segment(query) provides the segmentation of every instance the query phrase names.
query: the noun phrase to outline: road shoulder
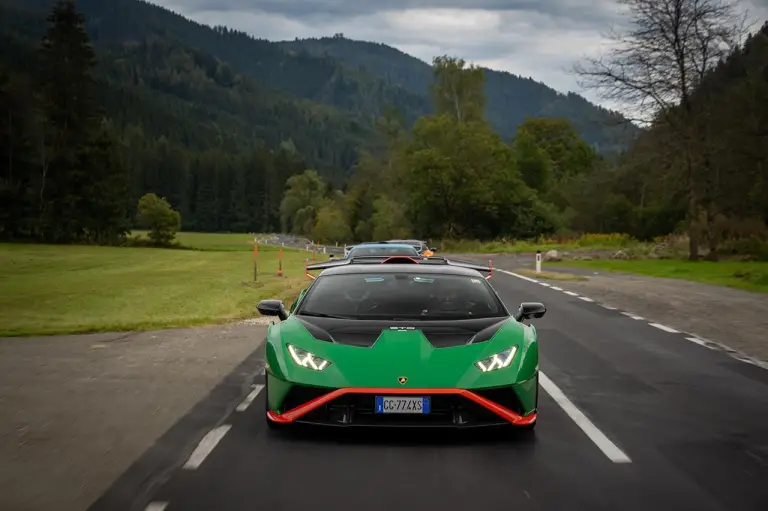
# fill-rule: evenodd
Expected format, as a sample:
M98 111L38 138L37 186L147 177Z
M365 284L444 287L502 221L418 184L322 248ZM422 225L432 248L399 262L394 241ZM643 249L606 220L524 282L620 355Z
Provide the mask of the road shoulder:
M0 342L0 509L57 509L63 511L86 509L117 480L122 488L112 488L119 492L144 492L153 481L141 479L140 473L162 476L163 464L182 461L184 445L175 445L169 435L181 427L185 441L228 413L229 395L235 405L241 392L246 392L249 373L260 370L260 360L254 360L254 353L264 339L266 326L242 323L223 326L177 329L163 331L28 338L4 338ZM152 445L163 444L152 454ZM215 392L214 399L205 399Z

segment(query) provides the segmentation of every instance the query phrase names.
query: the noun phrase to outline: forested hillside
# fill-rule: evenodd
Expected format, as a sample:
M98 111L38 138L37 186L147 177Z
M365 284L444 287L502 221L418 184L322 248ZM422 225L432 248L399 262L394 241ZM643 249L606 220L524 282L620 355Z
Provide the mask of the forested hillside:
M535 82L466 65L460 58L436 57L431 66L381 45L336 39L280 44L260 41L222 27L211 29L139 0L58 0L52 16L41 10L50 0L7 0L0 8L0 157L5 164L0 182L0 238L115 243L135 224L136 203L145 193L156 192L180 212L184 230L221 231L287 231L331 242L396 237L525 238L557 233L619 232L646 239L684 231L714 254L719 249L760 253L768 235L768 176L766 172L768 105L768 32L765 28L713 69L707 68L682 107L674 105L655 122L616 160L595 149L604 144L584 134L590 114L621 120L576 96L561 96ZM518 120L500 128L494 101L503 101ZM534 104L538 117L523 117L522 102ZM590 129L607 130L600 122Z
M623 150L640 130L620 115L592 104L576 93L562 94L542 83L509 73L483 68L486 81L484 91L487 99L486 114L493 128L505 139L512 137L520 124L528 117L564 118L570 121L582 138L602 153L610 153ZM377 75L415 94L427 95L432 81L433 70L429 64L384 44L346 39L340 33L333 37L287 41L279 43L297 56L305 52L318 56L332 56L354 69L369 69Z

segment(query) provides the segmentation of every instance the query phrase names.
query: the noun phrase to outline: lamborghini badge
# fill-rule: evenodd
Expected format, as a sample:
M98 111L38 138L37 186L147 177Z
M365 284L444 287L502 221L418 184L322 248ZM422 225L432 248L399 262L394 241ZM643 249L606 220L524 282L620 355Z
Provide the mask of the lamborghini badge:
M404 376L400 376L399 378L398 376L398 382L402 385L406 384L408 380L408 378Z

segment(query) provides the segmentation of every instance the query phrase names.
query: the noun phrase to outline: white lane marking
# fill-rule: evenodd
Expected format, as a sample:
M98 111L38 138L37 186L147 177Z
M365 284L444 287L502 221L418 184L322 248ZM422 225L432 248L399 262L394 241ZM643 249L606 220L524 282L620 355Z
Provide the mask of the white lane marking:
M540 281L539 284L545 287L551 287L551 285L547 283L543 282Z
M751 364L768 370L768 362L757 359L744 354L732 349L725 345L713 341L705 340L695 337L685 337L690 341L716 351L720 351L724 352L733 358L737 360ZM598 304L609 310L616 310L628 317L635 320L646 320L643 317L624 311L619 310L618 308L602 304ZM502 269L497 269L497 271L531 282L543 284L545 283ZM575 293L572 293L555 286L551 286L550 289L563 292L575 296L579 296ZM695 335L691 334L686 332L686 334Z
M262 368L262 369L259 374L260 376L264 376L265 374L265 368Z
M205 435L182 468L189 470L194 470L198 468L206 458L214 449L227 432L231 429L231 425L226 424L215 428Z
M631 459L591 422L591 420L572 403L557 385L548 378L541 370L539 373L539 381L541 386L576 424L611 461L615 463L631 463Z
M579 296L579 300L580 299L587 302L595 302L592 299L584 296Z
M569 295L572 296L579 296L578 293L577 293L570 291L563 291L564 293Z
M256 385L255 387L237 407L235 411L241 412L245 411L250 405L256 397L263 389L265 385Z
M686 340L707 348L709 349L713 349L714 350L715 348L704 341L695 337L686 337Z
M167 507L168 503L169 502L162 502L156 501L158 502L152 502L147 505L145 509L145 511L162 511Z
M603 304L599 304L604 308L610 310L618 310L616 309L618 308Z
M664 325L656 323L649 323L649 325L661 330L671 333L680 333L679 331Z
M533 283L537 283L540 282L536 280L525 276L521 275L505 270L496 270L504 273Z

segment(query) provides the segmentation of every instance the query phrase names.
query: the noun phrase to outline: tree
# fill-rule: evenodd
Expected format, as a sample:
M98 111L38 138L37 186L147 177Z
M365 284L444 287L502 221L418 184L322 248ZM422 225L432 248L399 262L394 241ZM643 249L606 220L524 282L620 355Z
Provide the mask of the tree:
M352 237L352 232L349 226L346 222L342 211L333 205L326 205L319 210L314 228L314 238L323 243L334 243L350 241Z
M84 18L77 12L74 0L58 0L47 19L49 24L40 48L42 112L44 116L45 133L43 157L40 170L39 193L42 203L40 227L43 238L50 241L65 242L81 238L86 234L87 212L84 205L86 187L91 179L89 154L99 130L99 108L96 99L96 85L92 74L96 63L95 54L84 27Z
M528 236L534 229L532 212L537 206L536 193L525 185L515 164L515 154L486 123L471 123L457 122L447 115L419 119L414 128L413 138L406 152L407 172L403 184L410 190L409 215L412 223L423 235L448 238L465 237L493 238L501 235ZM541 227L550 222L550 216L545 214L543 223L535 223L544 230L531 234L536 235L551 232L551 227Z
M141 227L149 230L149 237L155 245L167 245L172 242L181 225L181 216L177 211L173 210L170 204L163 198L158 197L155 193L148 193L141 197L138 203L137 212L137 224Z
M707 163L695 161L694 150L708 146L701 133L697 133L694 126L695 106L692 96L709 71L738 47L743 33L744 20L736 15L735 3L724 0L619 0L630 12L630 29L625 33L611 34L615 45L606 57L587 59L585 64L578 64L574 70L581 78L581 86L598 91L602 98L619 102L628 106L636 119L650 125L661 124L668 126L677 143L685 170L682 184L687 195L687 219L690 242L690 259L698 259L699 245L695 231L701 202L701 174L709 171Z
M485 78L482 69L473 65L466 67L466 62L462 59L445 56L440 56L433 59L433 77L434 81L430 88L433 98L437 115L447 114L461 122L484 120L485 100L484 88Z
M373 204L374 212L371 219L371 223L373 228L372 234L373 238L378 240L395 239L406 239L410 237L412 230L406 214L406 210L402 205L395 201L383 196L375 200Z
M291 232L295 234L309 235L312 231L317 213L323 205L327 190L326 183L315 170L310 169L299 175L293 176L286 181L286 191L280 206L281 224L284 232Z

